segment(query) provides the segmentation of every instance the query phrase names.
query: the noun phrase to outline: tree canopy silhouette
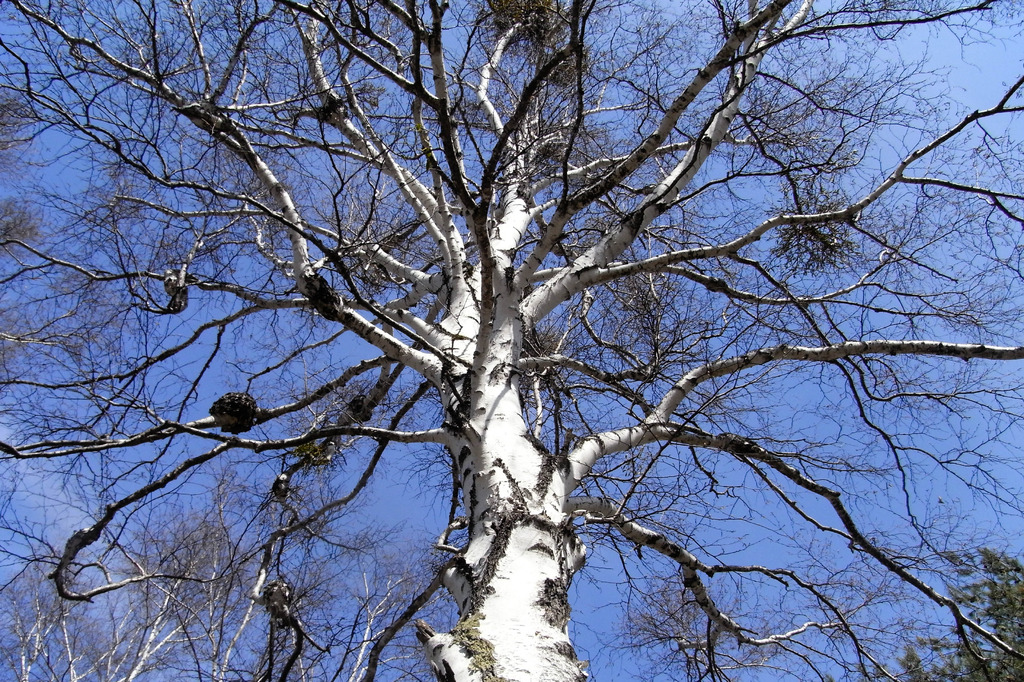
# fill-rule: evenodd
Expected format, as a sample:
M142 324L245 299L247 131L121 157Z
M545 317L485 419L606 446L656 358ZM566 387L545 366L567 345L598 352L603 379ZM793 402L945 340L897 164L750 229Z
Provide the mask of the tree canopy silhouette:
M993 0L747 0L657 4L595 0L337 0L159 0L136 2L9 0L5 5L1 87L37 136L45 217L31 239L4 232L3 455L10 470L2 510L10 564L42 563L61 598L132 614L133 593L163 625L119 629L140 642L115 666L116 645L82 659L65 646L68 668L87 658L112 679L182 671L208 679L581 680L628 653L654 673L720 680L763 669L799 680L882 671L914 637L944 623L993 656L1022 656L944 584L952 549L975 548L1001 531L997 515L1019 515L1024 310L1020 124L1024 76L1010 71L992 100L959 105L920 53L930 39L972 42L1021 30L1020 7ZM577 652L579 617L598 599L624 604L612 654Z

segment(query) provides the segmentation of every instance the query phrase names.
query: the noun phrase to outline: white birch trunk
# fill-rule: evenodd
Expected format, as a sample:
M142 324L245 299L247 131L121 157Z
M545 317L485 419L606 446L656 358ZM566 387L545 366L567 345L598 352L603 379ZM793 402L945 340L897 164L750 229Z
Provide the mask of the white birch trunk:
M470 536L467 549L445 576L445 583L459 606L460 622L450 633L436 634L423 625L418 629L433 669L441 681L467 680L566 681L586 678L566 632L570 613L567 592L573 575L583 563L584 550L562 508L563 490L568 471L565 464L546 452L530 438L520 412L517 389L505 391L491 404L492 408L482 420L483 438L479 445L466 444L456 458L460 466L469 524Z
M570 613L568 590L573 575L584 563L584 547L573 532L571 518L563 509L571 474L567 457L550 454L532 434L526 422L520 399L518 360L521 348L522 327L515 284L509 278L495 277L493 319L486 348L476 351L468 381L455 381L469 393L462 408L462 432L469 435L452 452L462 491L469 534L468 545L445 575L445 585L457 603L461 619L450 633L436 633L422 622L417 629L431 665L439 681L578 681L586 677L570 642L567 629ZM496 270L503 272L528 217L522 201L513 201L492 233Z

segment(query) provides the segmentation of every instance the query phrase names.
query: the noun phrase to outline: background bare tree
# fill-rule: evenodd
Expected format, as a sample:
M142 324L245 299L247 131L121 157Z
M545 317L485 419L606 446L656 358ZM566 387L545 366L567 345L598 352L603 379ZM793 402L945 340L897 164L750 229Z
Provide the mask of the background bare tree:
M53 606L38 592L11 607L26 635L5 647L41 657L33 632L82 634L75 608L104 609L111 619L105 650L86 643L60 654L107 680L174 673L212 679L581 680L589 673L570 636L570 599L622 601L624 633L590 669L598 680L629 650L670 678L877 676L898 679L901 647L934 625L952 626L984 652L1021 657L942 588L951 550L996 545L1019 530L1021 467L1014 451L1022 405L1022 232L1021 73L1007 72L1002 93L959 110L919 55L929 38L975 42L1020 34L1020 8L997 0L697 1L667 6L593 0L355 1L98 2L9 0L2 41L4 95L51 159L43 220L32 233L3 232L3 456L11 467L2 508L9 567L44 564L60 598L92 605Z

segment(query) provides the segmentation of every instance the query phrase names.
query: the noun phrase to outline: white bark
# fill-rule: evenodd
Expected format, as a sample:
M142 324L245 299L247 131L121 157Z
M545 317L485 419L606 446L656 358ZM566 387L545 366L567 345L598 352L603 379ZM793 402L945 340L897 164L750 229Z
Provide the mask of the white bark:
M425 649L441 680L451 670L457 680L583 680L582 669L568 638L569 605L568 590L573 574L582 566L584 551L571 526L571 517L562 510L565 469L528 436L517 394L505 387L483 393L480 403L489 407L473 423L481 437L479 444L467 444L457 455L469 519L469 542L445 577L445 584L458 603L461 621L451 633L425 636Z

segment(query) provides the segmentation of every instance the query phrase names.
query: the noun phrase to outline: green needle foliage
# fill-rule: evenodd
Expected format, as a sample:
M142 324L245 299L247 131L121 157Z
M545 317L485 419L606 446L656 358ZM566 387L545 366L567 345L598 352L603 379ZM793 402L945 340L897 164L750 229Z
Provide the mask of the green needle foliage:
M984 548L979 551L977 564L966 566L960 573L963 578L979 577L964 587L951 589L951 596L969 608L968 615L992 630L1006 643L1015 647L1024 643L1024 567L1020 560L994 550ZM1024 680L1024 661L997 649L987 642L968 636L967 643L959 638L925 640L921 643L933 654L924 658L934 660L927 664L917 650L909 649L901 660L908 682L1012 682Z

